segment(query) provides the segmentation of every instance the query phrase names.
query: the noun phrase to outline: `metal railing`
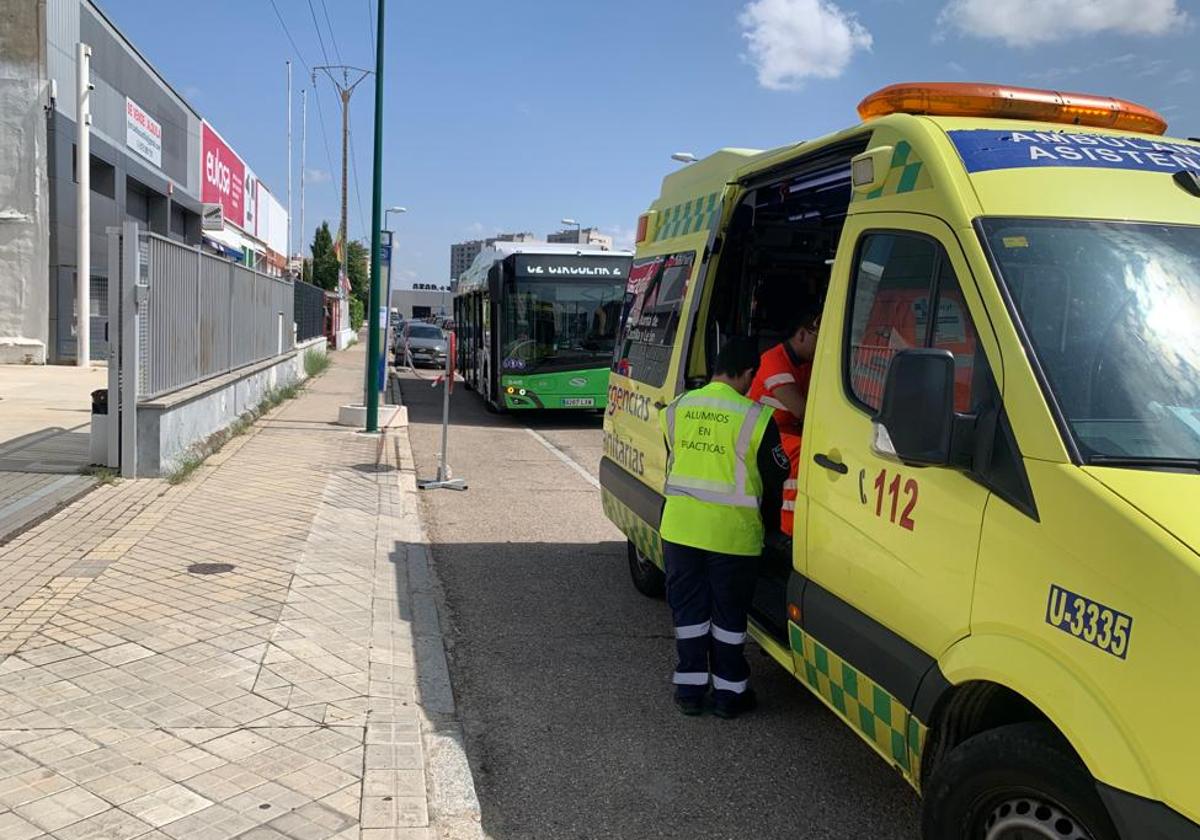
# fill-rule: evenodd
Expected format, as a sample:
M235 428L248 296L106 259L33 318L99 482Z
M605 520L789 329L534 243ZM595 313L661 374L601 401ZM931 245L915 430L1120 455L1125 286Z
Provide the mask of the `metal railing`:
M288 351L293 348L294 287L290 280L262 274L240 265L154 234L139 232L140 272L138 284L144 288L144 300L140 302L138 322L138 398L146 400Z
M325 321L325 292L320 287L298 280L294 284L294 321L296 325L296 341L304 341L324 335Z

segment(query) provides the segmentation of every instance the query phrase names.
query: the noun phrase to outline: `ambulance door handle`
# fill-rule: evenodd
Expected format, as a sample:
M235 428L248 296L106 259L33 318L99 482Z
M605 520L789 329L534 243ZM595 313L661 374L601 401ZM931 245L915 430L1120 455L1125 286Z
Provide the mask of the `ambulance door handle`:
M849 469L846 464L835 461L825 454L821 453L817 453L813 459L815 463L824 468L835 472L842 475L847 474Z
M661 410L667 407L668 403L660 400L654 403L654 407L658 410L662 411Z

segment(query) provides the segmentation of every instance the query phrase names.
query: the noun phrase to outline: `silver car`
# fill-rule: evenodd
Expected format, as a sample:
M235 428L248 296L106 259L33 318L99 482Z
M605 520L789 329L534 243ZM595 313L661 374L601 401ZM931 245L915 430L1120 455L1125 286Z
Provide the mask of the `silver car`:
M403 339L396 353L398 363L408 362L413 366L427 366L441 368L445 366L448 349L447 338L441 329L431 324L411 322L407 324ZM408 359L403 356L407 347Z

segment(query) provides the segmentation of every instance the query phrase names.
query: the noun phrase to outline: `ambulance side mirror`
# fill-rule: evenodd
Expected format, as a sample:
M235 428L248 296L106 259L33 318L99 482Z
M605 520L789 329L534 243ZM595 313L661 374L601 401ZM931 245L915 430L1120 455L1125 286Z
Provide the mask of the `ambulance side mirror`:
M910 349L901 351L891 360L886 376L882 405L873 419L873 435L872 448L876 454L916 466L942 466L951 464L951 445L955 419L954 403L955 361L952 353L943 349Z

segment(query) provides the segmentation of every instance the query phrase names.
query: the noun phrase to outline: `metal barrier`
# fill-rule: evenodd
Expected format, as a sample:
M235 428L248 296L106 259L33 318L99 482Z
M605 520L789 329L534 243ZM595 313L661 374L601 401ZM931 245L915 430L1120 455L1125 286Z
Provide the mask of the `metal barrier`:
M294 321L296 325L296 341L303 341L324 335L325 315L325 291L317 286L298 280L294 284Z
M139 285L145 288L138 312L138 399L149 399L285 352L293 347L293 282L267 275L152 233L139 232Z

